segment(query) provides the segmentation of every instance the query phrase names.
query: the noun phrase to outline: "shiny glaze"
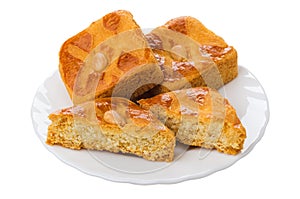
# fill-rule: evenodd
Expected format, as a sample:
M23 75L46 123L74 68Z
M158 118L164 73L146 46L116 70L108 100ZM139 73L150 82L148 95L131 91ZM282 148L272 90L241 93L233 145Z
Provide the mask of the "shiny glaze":
M84 117L86 116L85 111L85 109L83 107L79 106L74 106L76 107L65 108L61 110L58 112L56 113L59 114L74 115L76 115L80 117Z
M233 47L227 45L224 40L208 30L197 19L190 17L184 16L186 17L181 17L175 18L169 21L164 25L160 28L167 28L171 30L185 34L187 37L191 38L200 44L199 47L203 54L208 55L215 62L220 60L228 53L233 50ZM156 57L158 61L171 59L171 65L169 61L165 61L161 66L165 76L164 81L167 82L173 82L182 79L182 76L187 77L199 72L192 63L185 61L175 59L171 52L164 51L163 47L165 42L171 42L169 41L164 41L158 36L152 32L148 34L147 33L146 37L150 46L154 51L156 53ZM170 68L173 70L171 74L168 68ZM188 24L192 24L195 26L188 26ZM172 43L170 45L174 47ZM155 50L159 49L159 51L155 51ZM173 44L176 45L176 42Z
M193 116L198 115L204 119L211 119L211 117L217 116L224 117L224 104L223 102L224 98L220 95L215 95L216 91L211 89L207 87L194 87L196 88L191 88L183 90L179 90L158 95L154 97L147 99L141 100L139 103L146 107L150 108L153 104L158 104L164 107L169 111L179 114L184 115L189 115ZM219 97L222 101L216 101L213 106L212 98L212 94ZM215 109L215 111L212 110Z
M151 105L158 104L164 107L169 108L173 105L176 104L177 99L172 92L170 92L168 93L160 94L153 97L152 98L142 99L138 101L139 104L143 104L149 110Z
M210 112L211 110L211 102L210 89L207 87L195 87L197 88L193 88L187 89L183 91L174 91L176 95L179 99L180 105L180 113L186 115L203 115L203 112Z
M185 61L187 62L172 62L172 68L174 72L178 72L182 75L185 76L191 73L197 72L197 70L193 64L194 63L189 62Z
M209 55L214 61L218 59L220 59L230 51L232 50L232 47L230 46L224 47L226 48L216 46L204 45L202 46L200 46L200 50L204 53Z
M86 101L101 95L102 97L109 96L112 89L124 74L133 68L150 63L157 63L150 49L146 47L147 45L139 27L133 19L133 16L127 11L119 10L106 15L102 18L94 22L86 29L67 40L62 46L59 54L60 62L60 73L69 93L71 98L79 97L73 101ZM106 56L107 67L103 70L98 70L89 62L97 52L101 52ZM115 41L119 40L129 41L124 45L116 45ZM113 35L115 39L110 39ZM121 56L119 55L124 51Z
M187 90L186 95L189 98L198 103L198 105L203 106L205 103L205 99L206 101L209 96L210 98L209 93L209 88L207 87L202 87L200 88L196 88L189 90Z
M177 58L172 57L172 53L164 52L161 50L156 50L155 53L155 57L159 64L164 74L164 81L167 82L174 82L183 78L184 77L188 77L195 74L199 73L199 71L191 61L188 61L182 58L176 57ZM209 55L214 62L223 59L221 58L233 49L229 46L225 48L216 46L203 45L205 46L200 46L201 52L204 54Z
M154 105L160 105L166 108L167 114L175 117L188 116L196 117L199 121L204 122L218 121L223 120L225 125L227 123L233 127L231 128L242 130L240 131L245 131L245 129L238 118L234 109L230 104L227 99L224 99L216 90L205 87L197 87L188 89L175 91L162 94L156 96L151 98L140 100L139 103L144 107L148 109ZM223 128L227 128L226 125Z
M152 122L155 120L151 112L143 109L132 102L126 99L122 98L100 98L93 102L87 102L79 105L64 109L60 110L57 114L65 114L88 119L95 119L95 115L98 121L102 123L107 123L103 118L105 112L112 110L116 111L119 115L127 121L127 122L131 120L136 124L142 125L146 125L150 122Z

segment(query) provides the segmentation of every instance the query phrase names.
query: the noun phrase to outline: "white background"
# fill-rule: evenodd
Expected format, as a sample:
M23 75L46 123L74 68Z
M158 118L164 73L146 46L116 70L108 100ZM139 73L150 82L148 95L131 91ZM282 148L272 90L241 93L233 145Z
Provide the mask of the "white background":
M299 68L300 38L299 24L300 13L297 1L256 1L216 1L212 0L198 1L184 0L162 1L121 0L75 1L12 1L0 2L0 50L1 66L0 79L1 105L0 184L0 198L103 198L156 198L160 197L169 198L234 198L279 197L294 198L299 197L299 142L299 91L300 81ZM144 28L152 28L162 24L174 17L185 15L194 16L236 48L239 54L239 64L248 68L258 78L265 89L270 102L271 116L265 135L250 154L229 168L204 178L171 185L160 185L142 186L111 182L84 174L77 170L66 165L45 149L33 130L30 115L31 104L35 93L40 84L58 68L58 51L63 42L105 14L117 9L126 9L132 12L137 22Z

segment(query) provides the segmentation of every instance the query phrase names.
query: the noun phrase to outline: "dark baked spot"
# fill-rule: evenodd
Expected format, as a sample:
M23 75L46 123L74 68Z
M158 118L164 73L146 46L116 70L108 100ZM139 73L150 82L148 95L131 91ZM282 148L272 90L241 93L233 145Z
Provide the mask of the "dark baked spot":
M146 60L148 60L151 54L151 50L148 48L146 48L145 51L144 56Z
M119 25L120 20L120 16L118 14L114 13L111 13L103 17L103 26L107 29L114 32L116 31Z
M129 53L123 53L119 58L117 65L119 69L121 69L123 71L127 71L131 68L135 66L139 63L139 61L138 57L135 56Z
M178 17L180 18L173 19L168 22L167 21L166 27L171 30L182 33L183 34L187 34L186 19L186 17Z
M76 46L85 51L88 52L91 50L93 40L92 35L86 32L81 36L76 38L78 39L76 40L75 40L70 44L74 44L72 45Z

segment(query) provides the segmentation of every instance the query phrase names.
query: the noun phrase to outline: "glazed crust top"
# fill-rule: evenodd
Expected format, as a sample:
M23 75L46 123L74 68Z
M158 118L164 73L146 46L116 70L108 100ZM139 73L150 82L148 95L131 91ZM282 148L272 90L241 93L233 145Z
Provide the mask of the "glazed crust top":
M167 115L171 115L178 118L185 117L198 118L199 122L207 123L212 121L212 119L215 121L223 121L225 125L226 123L231 124L236 128L245 131L245 130L238 117L234 108L229 104L228 100L223 98L216 90L206 87L196 87L183 90L179 90L166 93L160 94L151 98L139 100L138 102L143 107L151 110L151 107L157 105L162 106L166 111Z
M134 20L131 13L123 10L119 10L106 15L97 21L93 22L89 27L67 40L62 46L59 55L60 61L59 70L62 78L72 99L73 97L74 91L76 95L83 96L91 92L96 92L96 95L106 94L119 80L123 75L134 67L149 63L156 63L156 60L152 54L152 52L148 45L140 28ZM95 64L101 65L99 66L95 68Z
M172 19L162 26L157 29L165 28L186 35L190 39L198 43L200 50L203 55L208 55L211 59L211 60L217 64L224 57L229 54L236 55L236 50L232 46L228 46L228 44L219 36L205 27L200 21L195 18L189 16L185 16ZM146 35L147 39L157 58L161 62L161 66L165 75L164 82L173 81L179 78L175 76L186 77L193 76L197 73L202 72L196 68L194 64L189 61L192 61L185 58L189 56L188 49L184 49L187 53L181 53L185 56L178 56L174 55L174 52L165 51L165 45L177 46L176 41L164 40L157 35L154 28L154 31ZM171 44L166 44L167 41Z
M71 116L74 120L74 124L76 124L76 120L81 121L87 122L87 124L94 124L99 125L100 128L112 129L111 133L126 133L130 134L134 136L147 136L152 135L159 132L169 133L170 135L174 135L172 131L171 131L166 127L148 110L143 109L134 103L127 99L123 98L114 97L112 98L99 98L94 101L86 102L82 104L60 110L49 115L49 119L53 121L57 118L62 118L65 116Z

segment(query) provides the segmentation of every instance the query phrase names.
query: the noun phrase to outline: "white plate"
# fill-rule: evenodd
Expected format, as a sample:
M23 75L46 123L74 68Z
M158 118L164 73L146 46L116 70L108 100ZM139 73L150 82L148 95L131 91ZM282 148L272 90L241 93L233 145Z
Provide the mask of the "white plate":
M213 150L213 151L197 148L190 148L186 150L185 145L177 144L175 152L175 159L172 163L152 162L131 155L117 154L101 151L77 150L72 150L57 146L49 146L45 144L47 132L47 128L50 123L48 116L52 111L73 105L61 80L58 72L56 72L43 83L38 90L34 98L31 112L34 128L38 136L47 149L51 152L58 158L67 164L87 174L118 182L127 182L137 184L178 183L182 181L199 178L203 177L230 166L243 157L248 154L262 137L269 119L269 107L266 95L261 85L255 77L246 68L239 66L239 74L237 78L223 87L220 91L230 102L236 109L241 120L247 131L247 137L242 152L235 156L223 154Z

